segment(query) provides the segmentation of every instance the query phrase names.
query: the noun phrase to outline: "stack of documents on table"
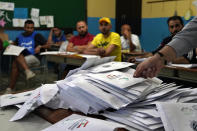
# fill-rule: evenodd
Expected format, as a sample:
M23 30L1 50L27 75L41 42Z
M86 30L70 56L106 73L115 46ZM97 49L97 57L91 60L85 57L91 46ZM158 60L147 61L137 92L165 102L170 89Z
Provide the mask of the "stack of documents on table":
M43 85L40 89L38 88L20 109L13 118L12 121L20 119L24 117L28 113L32 111L39 106L43 104L51 108L55 109L62 108L66 109L70 108L74 111L79 111L85 114L97 114L101 111L111 108L118 110L124 107L140 98L145 89L151 85L149 84L155 82L151 80L147 80L140 78L133 78L133 74L134 70L129 67L131 64L127 62L127 66L120 67L116 67L116 71L112 71L111 67L109 65L109 72L101 73L94 73L89 70L80 70L68 77L64 80L59 81L55 84L49 84ZM45 93L49 93L46 86L48 86L49 90L52 86L54 90L58 88L58 91L53 91L56 92L47 102L43 102L41 98L45 98L44 93L40 93L44 89L46 89ZM143 81L147 81L144 84ZM100 79L103 77L105 79ZM123 64L126 65L126 63Z
M164 124L160 114L157 110L156 105L159 102L197 102L197 89L187 88L179 88L182 87L173 83L162 83L162 81L156 78L150 79L137 78L133 78L134 69L130 68L131 64L124 62L123 63L117 62L112 62L113 58L109 57L107 58L101 58L96 62L101 63L96 66L93 59L87 60L82 67L76 70L63 80L58 81L54 84L46 84L35 90L31 96L24 104L15 115L11 120L12 121L18 120L22 118L29 113L41 105L44 105L50 108L55 109L61 108L66 109L70 109L74 111L79 111L85 114L98 114L102 115L106 117L108 121L116 122L127 126L135 130L147 131L154 130L163 129ZM103 72L101 68L105 70Z
M159 130L159 129L163 130L163 126L164 126L166 130L166 122L162 117L161 112L158 112L157 109L156 105L159 101L160 103L164 102L171 103L184 104L180 102L192 102L197 104L197 89L185 88L178 89L181 87L173 83L166 84L164 83L159 85L154 88L149 89L145 91L144 97L142 97L142 99L127 106L126 107L116 111L111 112L109 111L105 111L102 115L108 118L109 120L118 122L122 124L127 125L139 130L146 131L155 130ZM168 116L169 114L166 116L171 119L171 117L177 120L177 123L180 118L176 117L176 115ZM168 130L171 131L181 131L178 129L173 128L173 130ZM190 120L193 117L189 117Z

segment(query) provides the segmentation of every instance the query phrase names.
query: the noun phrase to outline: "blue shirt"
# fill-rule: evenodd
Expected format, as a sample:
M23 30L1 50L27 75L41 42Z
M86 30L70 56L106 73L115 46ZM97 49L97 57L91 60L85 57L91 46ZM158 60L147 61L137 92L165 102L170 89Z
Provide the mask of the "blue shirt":
M35 51L35 42L34 38L36 34L36 32L34 32L29 36L25 36L21 34L20 36L19 34L18 41L18 45L22 47L25 47L31 54L35 54L34 49Z
M62 35L59 37L53 36L52 39L54 43L59 42L67 41L66 40L66 39L64 35Z

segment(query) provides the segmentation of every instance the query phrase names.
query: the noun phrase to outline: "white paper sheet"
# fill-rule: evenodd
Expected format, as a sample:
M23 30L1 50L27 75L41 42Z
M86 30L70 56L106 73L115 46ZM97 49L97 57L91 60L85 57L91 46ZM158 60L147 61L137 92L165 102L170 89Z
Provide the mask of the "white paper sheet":
M24 27L24 24L27 19L20 19L14 18L12 19L13 27Z
M195 131L197 127L197 104L195 103L169 103L163 102L165 103L157 103L157 107L159 112L161 116L162 122L163 120L164 126L166 131Z
M33 17L37 17L38 19L40 10L41 9L33 8L31 10L31 16Z
M58 88L56 84L47 84L43 85L39 88L36 89L29 98L23 105L16 114L12 117L10 121L15 121L21 119L26 115L38 107L42 105L47 103L48 102L57 94L58 90Z
M4 55L10 55L19 56L21 52L26 48L22 47L21 47L13 45L9 45L5 50L3 54Z
M47 25L47 20L46 16L41 16L39 17L40 21L40 25Z
M190 68L197 67L197 64L170 64L169 66L177 67Z
M31 95L33 91L29 91L25 92L16 94L8 94L0 96L0 107L9 106L9 105L13 105L21 103L24 103Z
M119 128L126 128L126 126L116 123L102 120L98 119L91 118L74 114L70 116L49 127L41 131L56 131L54 130L63 131L95 131L114 131L114 129Z
M14 9L14 3L8 2L0 2L0 9L2 10L6 10L13 11Z
M47 24L48 29L49 28L54 27L54 16L46 16Z
M90 71L96 73L109 71L121 69L134 65L133 63L124 62L120 62L112 61L114 62L110 62L98 65L98 66L93 67L89 69Z
M96 79L100 80L104 82L120 88L124 88L134 85L143 81L145 80L142 78L134 78L132 74L123 73L119 71L113 71L111 72L104 73L92 74L91 73L87 74L87 75L95 79Z
M31 19L34 23L34 27L40 27L39 18L40 17L31 17Z

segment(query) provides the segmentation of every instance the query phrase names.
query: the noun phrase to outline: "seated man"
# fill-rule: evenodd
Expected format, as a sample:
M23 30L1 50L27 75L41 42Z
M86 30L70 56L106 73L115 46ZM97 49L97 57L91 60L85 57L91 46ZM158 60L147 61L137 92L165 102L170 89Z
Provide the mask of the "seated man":
M58 45L56 46L60 46L62 43L62 41L63 43L66 39L62 32L60 28L56 27L54 28L52 28L49 35L48 39L48 43Z
M89 43L93 40L94 36L89 33L88 32L88 27L85 21L78 21L76 25L76 29L78 33L78 35L77 36L73 36L69 42L68 47L67 45L66 51L72 52L83 53L83 52L87 47ZM66 75L67 75L69 71L74 69L77 68L78 68L78 66L70 65L66 65L66 67L62 75L61 74L62 79L64 79ZM63 68L65 67L64 65Z
M65 30L64 33L64 35L66 39L66 41L64 41L61 45L59 49L60 52L66 52L67 47L69 43L69 42L73 36L73 31L71 30Z
M161 49L170 42L175 35L180 31L181 31L184 26L182 18L179 16L171 16L173 17L169 17L167 21L169 32L171 33L170 36L167 37L163 39L163 40L159 46L156 50L152 51L152 53L148 53L144 56L140 56L143 57L148 57L153 55ZM181 57L178 58L173 61L173 63L182 64L180 63L184 64L194 62L194 60L191 60L192 56L191 58L191 53L194 54L194 58L195 56L196 55L192 52L195 52L195 50L194 48L191 52L190 50L190 53L186 54ZM135 61L132 57L129 61L133 62Z
M163 40L159 46L156 50L152 51L152 54L155 54L157 52L170 42L175 35L180 31L181 31L184 26L182 18L179 16L171 16L173 17L169 17L167 21L169 32L171 33L170 36L167 37L163 39Z
M132 33L130 25L126 24L125 24L121 26L121 32L122 36L120 37L121 39L122 50L129 50L130 52L134 51L139 52L141 52L141 47L139 39L137 35L133 34Z
M187 54L185 54L181 57L176 58L173 62L175 64L197 64L197 48L192 50Z
M40 63L39 59L37 58L39 53L45 49L49 47L49 46L43 36L39 34L34 31L34 22L31 20L26 20L24 26L24 30L25 32L19 35L16 39L14 43L16 45L23 47L25 47L25 51L24 49L19 56L16 56L13 62L12 67L11 77L10 84L5 93L9 93L14 89L16 82L18 74L19 76L19 71L20 69L24 69L26 76L26 78L27 80L35 76L35 75L29 68L29 66L34 65L39 65Z
M84 52L86 54L99 55L103 57L108 56L116 56L115 61L121 61L121 43L119 34L118 34L114 32L110 32L110 31L112 27L111 22L109 18L104 17L99 20L99 28L101 32L101 33L96 35L94 39L88 47Z
M81 53L85 50L83 49L86 49L89 43L93 40L94 36L89 33L88 32L88 27L85 21L78 21L76 25L76 29L78 33L78 35L73 37L72 38L69 42L68 46L67 47L67 51L72 52L76 52Z

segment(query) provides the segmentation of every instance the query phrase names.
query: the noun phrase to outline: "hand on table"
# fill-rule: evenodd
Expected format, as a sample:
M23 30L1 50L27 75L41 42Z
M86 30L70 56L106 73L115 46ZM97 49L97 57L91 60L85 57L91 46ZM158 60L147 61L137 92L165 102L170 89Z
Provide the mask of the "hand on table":
M160 56L156 55L154 55L154 56L146 60L138 65L134 74L134 77L142 77L146 78L150 77L151 78L155 77L164 66L164 62L161 58Z

